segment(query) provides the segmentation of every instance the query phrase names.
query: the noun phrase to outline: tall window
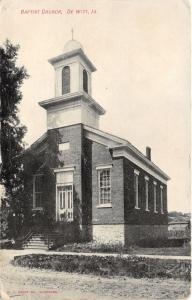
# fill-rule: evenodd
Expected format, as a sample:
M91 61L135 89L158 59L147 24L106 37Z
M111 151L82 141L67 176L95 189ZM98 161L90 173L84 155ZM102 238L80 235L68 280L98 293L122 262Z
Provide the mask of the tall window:
M145 192L146 206L146 211L149 211L149 177L145 176Z
M163 213L163 186L160 186L160 196L161 210L162 215Z
M42 174L38 174L34 176L33 183L33 208L42 208L43 206L43 176Z
M69 66L65 66L62 71L62 94L65 94L70 92L70 70Z
M154 212L157 213L157 184L154 180L153 185L153 194L154 208Z
M104 170L99 170L98 172L99 196L99 205L107 205L111 204L111 170L109 169L102 169Z
M134 171L134 192L135 204L135 208L138 209L139 209L139 204L138 189L138 183L139 175L139 171L135 170Z
M83 70L83 90L88 93L88 75L86 70Z

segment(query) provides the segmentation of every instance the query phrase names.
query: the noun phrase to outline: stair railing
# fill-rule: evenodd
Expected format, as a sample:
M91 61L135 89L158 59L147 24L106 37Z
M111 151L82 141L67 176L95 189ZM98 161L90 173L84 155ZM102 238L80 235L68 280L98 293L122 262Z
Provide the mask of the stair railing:
M49 240L49 234L45 234L46 239L47 243L47 246L49 250L49 243L50 245Z
M24 247L29 240L33 235L34 234L33 231L29 231L24 237L21 241L22 247Z

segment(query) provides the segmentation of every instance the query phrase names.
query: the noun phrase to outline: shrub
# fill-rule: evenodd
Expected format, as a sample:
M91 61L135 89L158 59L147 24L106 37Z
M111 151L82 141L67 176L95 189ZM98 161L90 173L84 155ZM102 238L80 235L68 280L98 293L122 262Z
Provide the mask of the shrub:
M128 249L123 246L123 244L121 243L114 243L116 244L110 243L103 243L93 242L90 242L86 243L79 243L67 244L57 249L57 251L65 251L84 252L91 252L110 253L119 253L126 252ZM129 249L130 251L131 249L131 248Z
M7 240L0 243L0 249L14 249L15 248L15 244L14 240Z
M137 244L139 247L150 248L170 247L179 247L183 245L184 243L184 239L142 239L138 241Z
M34 254L32 255L18 256L14 258L13 264L18 265L23 267L36 268L40 268L49 269L57 271L73 272L89 274L89 273L101 276L112 276L116 275L121 276L127 276L137 278L144 278L142 277L151 278L157 277L174 278L178 278L186 280L190 280L190 273L191 269L190 260L186 261L169 259L165 260L134 256L122 257L121 255L115 256L98 256L94 255L90 256L78 255L52 255Z

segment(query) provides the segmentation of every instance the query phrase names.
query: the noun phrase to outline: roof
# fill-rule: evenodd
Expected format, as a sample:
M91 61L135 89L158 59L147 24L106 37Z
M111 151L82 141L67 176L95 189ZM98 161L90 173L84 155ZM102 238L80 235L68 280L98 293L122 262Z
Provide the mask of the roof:
M97 70L95 66L93 64L89 59L81 48L77 49L75 49L73 50L62 54L48 60L49 63L53 65L58 62L62 60L70 58L76 56L78 56L82 58L90 68L91 71L93 72Z
M82 47L81 43L76 40L72 39L73 40L70 40L65 44L64 49L64 53L65 53L78 49L82 49L83 51L83 45Z
M83 127L85 131L85 137L92 141L94 141L101 144L106 146L107 147L112 150L113 154L113 157L122 157L122 156L130 160L143 169L144 169L153 176L163 182L167 183L165 182L171 178L162 170L155 164L150 160L141 152L128 141L111 134L92 127L91 126L83 125ZM42 142L46 140L47 136L47 132L46 132L36 141L30 146L30 149L33 149L39 146ZM118 150L119 152L120 150L119 155L118 154Z
M147 169L148 173L151 169L151 173L154 177L154 173L155 173L159 176L161 176L163 180L168 180L171 178L155 164L150 160L141 152L134 146L128 141L126 140L105 132L98 129L96 129L86 125L84 125L84 128L86 132L86 137L91 140L93 140L102 144L108 147L113 150L113 156L116 157L124 156L124 157L129 159L138 165L142 168L141 163L146 166L147 166Z
M32 143L28 149L25 150L32 150L38 147L39 146L46 140L47 136L47 132L44 133L44 134L33 143Z

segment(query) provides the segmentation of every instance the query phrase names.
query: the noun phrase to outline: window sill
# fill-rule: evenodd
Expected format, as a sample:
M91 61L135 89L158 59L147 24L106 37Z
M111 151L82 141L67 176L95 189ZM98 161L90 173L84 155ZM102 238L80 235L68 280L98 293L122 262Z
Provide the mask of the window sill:
M110 204L106 204L104 205L99 205L95 207L97 208L112 208L112 205Z

